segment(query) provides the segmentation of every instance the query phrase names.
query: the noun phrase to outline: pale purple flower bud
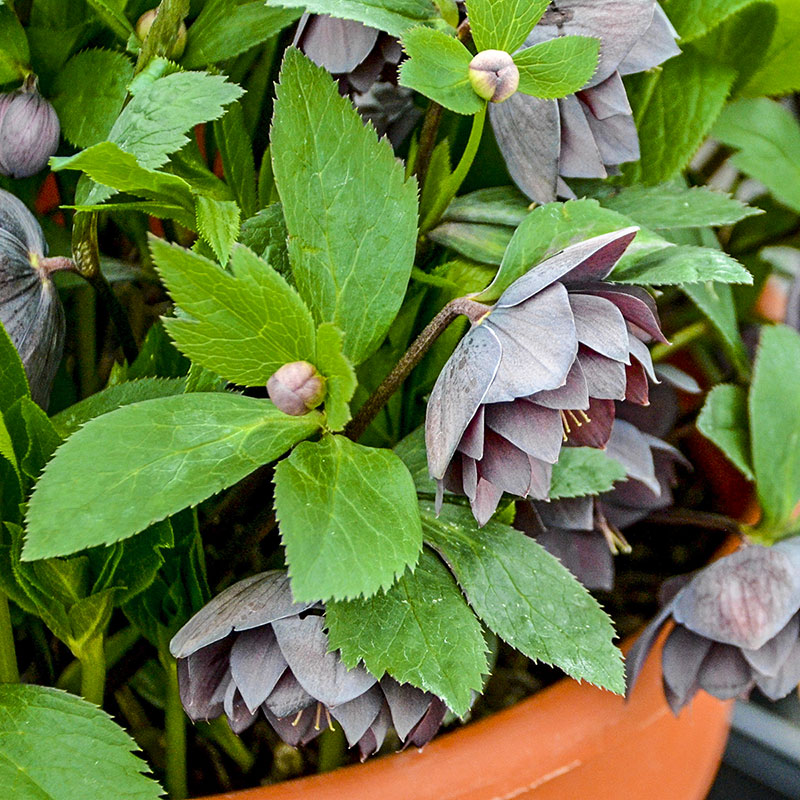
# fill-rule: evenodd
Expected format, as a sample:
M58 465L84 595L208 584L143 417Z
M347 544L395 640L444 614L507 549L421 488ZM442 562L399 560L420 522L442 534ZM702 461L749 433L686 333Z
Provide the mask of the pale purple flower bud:
M158 8L154 8L141 15L136 25L135 31L140 42L143 42L147 36L158 14ZM168 57L175 60L180 59L184 52L186 46L187 34L187 30L183 20L180 24L177 38L170 51Z
M43 169L58 147L60 135L60 124L55 109L38 91L36 76L31 76L21 89L0 97L0 174L16 178L30 177Z
M289 415L300 416L308 413L322 402L326 393L325 378L321 376L313 365L305 361L297 361L282 366L270 377L267 383L267 390L270 398L278 409Z
M519 71L508 52L497 50L485 50L478 53L469 64L469 78L475 92L482 98L494 103L501 103L506 100L517 91L519 83Z

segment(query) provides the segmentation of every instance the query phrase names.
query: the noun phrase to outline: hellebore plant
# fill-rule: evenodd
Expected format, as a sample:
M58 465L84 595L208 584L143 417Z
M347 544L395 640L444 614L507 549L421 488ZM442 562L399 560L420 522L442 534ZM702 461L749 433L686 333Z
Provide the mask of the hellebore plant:
M436 735L512 702L515 688L553 679L543 665L636 702L640 669L668 625L661 661L666 701L679 714L701 690L720 698L787 695L800 680L800 321L800 199L792 179L800 153L800 127L794 107L774 99L800 88L800 71L784 55L800 32L781 4L720 2L700 13L691 2L568 0L340 0L162 0L160 4L32 1L0 5L0 765L12 763L14 798L159 797L162 783L173 800L272 783L430 742ZM733 507L701 457L705 445L739 481ZM765 312L770 291L787 286L785 324ZM625 661L615 640L644 630ZM706 567L727 536L740 548ZM51 747L63 732L74 748Z

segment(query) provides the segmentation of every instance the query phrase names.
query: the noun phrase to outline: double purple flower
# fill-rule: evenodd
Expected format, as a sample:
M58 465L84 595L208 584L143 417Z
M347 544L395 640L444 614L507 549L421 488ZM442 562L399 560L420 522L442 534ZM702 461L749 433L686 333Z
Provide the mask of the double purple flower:
M614 400L626 399L644 405L648 399L648 374L656 380L646 342L663 339L653 299L642 289L617 286L604 281L635 236L637 228L628 228L567 247L510 285L492 308L471 303L472 327L443 368L429 400L426 419L426 438L429 472L437 482L440 503L444 488L467 495L478 524L485 524L496 509L504 491L522 498L547 499L552 469L563 444L604 447L609 439L615 414Z
M702 689L721 699L745 696L756 686L771 699L778 700L800 684L800 536L770 546L747 545L689 577L672 579L664 587L667 603L642 634L627 656L629 690L633 687L646 657L664 626L671 619L676 623L665 641L662 657L662 670L665 696L676 714Z
M294 603L287 574L282 571L270 571L244 579L224 591L205 606L176 634L169 647L177 659L180 693L186 713L194 721L226 715L235 733L245 731L261 713L284 741L293 746L311 741L335 720L342 726L350 746L358 745L362 760L379 750L390 727L394 728L404 745L423 746L435 735L447 710L439 698L386 676L378 680L360 666L348 670L336 652L330 652L321 603Z

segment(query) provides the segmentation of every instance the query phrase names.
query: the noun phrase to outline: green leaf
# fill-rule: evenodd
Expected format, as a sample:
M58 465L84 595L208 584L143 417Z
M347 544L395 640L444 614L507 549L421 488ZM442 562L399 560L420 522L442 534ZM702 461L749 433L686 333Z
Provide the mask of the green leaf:
M740 263L722 251L713 248L690 246L673 246L646 255L632 264L617 266L610 277L615 282L649 285L676 285L709 281L738 284L752 284L752 276Z
M528 657L560 668L575 679L587 681L620 694L625 690L624 671L620 652L612 643L615 634L611 621L596 601L559 561L531 538L494 520L479 529L468 508L445 503L437 519L432 503L421 503L424 539L439 551L452 570L473 609L492 631Z
M481 189L456 198L451 202L443 216L443 221L487 223L517 227L526 217L534 205L515 186L501 186Z
M428 467L424 423L395 445L394 451L404 463L409 471L415 484L418 494L435 494L436 488L436 481L430 477Z
M666 182L688 164L720 113L737 74L735 70L697 52L688 45L680 56L669 60L656 72L638 74L632 84L637 87L644 87L644 91L633 91L630 95L638 128L640 147L640 161L631 174L649 185Z
M327 436L317 443L306 442L299 446L275 468L275 505L291 578L293 594L297 601L339 599L373 595L380 588L387 589L408 566L416 564L422 545L422 535L414 485L406 467L392 451L361 446L341 436Z
M67 438L89 420L110 412L122 406L160 397L166 397L183 393L186 385L186 380L182 378L165 379L145 378L113 385L71 406L52 417L51 420L58 434L63 438Z
M366 127L348 99L341 97L332 78L293 48L286 53L277 94L272 132L272 158L289 236L289 252L297 288L318 322L333 322L345 334L345 353L356 366L375 350L384 338L402 303L412 267L416 244L417 206L416 180L404 180L404 171L386 138L378 141L373 129Z
M482 263L500 265L515 230L509 226L477 223L445 221L428 233L427 237L434 242L450 249L468 258Z
M514 233L503 256L500 268L492 284L474 298L482 302L495 301L510 284L544 260L567 246L594 236L629 227L632 223L630 219L608 209L602 208L596 200L584 199L562 203L556 202L537 207L529 213ZM668 247L669 242L642 228L619 262L621 266L634 262L645 254Z
M750 430L752 446L752 460L757 490L763 513L763 524L773 530L779 531L791 518L794 510L800 499L800 369L800 334L786 325L762 328L749 397Z
M179 349L190 358L234 383L248 386L265 385L268 378L283 364L300 360L315 361L315 341L314 324L310 314L295 290L268 264L241 245L234 246L229 272L202 256L152 237L150 241L153 260L173 299L183 313L177 318L164 320L165 327Z
M753 0L666 0L662 4L670 20L677 30L683 43L688 42L705 35L729 18L753 3Z
M431 0L300 0L300 4L306 11L316 14L325 14L339 18L357 20L368 26L377 28L397 37L401 37L410 27L421 23L432 22L438 15L436 7ZM299 0L271 0L271 6L295 8Z
M143 760L132 754L139 747L106 713L89 702L54 688L20 684L0 684L0 783L14 800L76 800L80 798L114 797L118 800L155 800L164 794L155 781L145 776L149 769Z
M24 396L15 402L5 413L5 422L14 444L17 459L21 472L32 482L36 480L61 440L50 420L42 409L28 397Z
M587 447L569 447L562 449L557 463L553 465L552 478L549 499L558 499L598 494L612 489L615 482L626 479L626 470L620 463L607 456L603 450Z
M623 188L617 193L599 199L602 206L627 216L635 222L655 231L674 229L730 225L750 216L764 214L762 209L749 206L725 193L713 190L705 186L689 188L672 183L656 186L635 186Z
M256 177L252 143L246 127L241 104L237 102L232 104L225 115L214 124L215 137L220 151L225 177L245 218L252 216L257 211L256 188ZM259 0L258 7L271 11L261 4Z
M30 391L21 359L2 322L0 322L0 414L4 414L19 398L30 397Z
M122 108L127 95L127 87L133 77L133 66L127 56L122 53L90 48L74 55L59 72L54 83L51 100L58 114L63 135L76 147L86 148L105 140Z
M713 135L723 143L740 150L730 161L734 166L767 186L776 199L800 213L800 125L790 112L777 102L764 98L738 100L726 108L714 127Z
M526 48L515 55L513 59L519 70L520 77L519 88L520 92L542 98L557 98L564 97L581 89L590 79L597 68L600 40L595 38L580 36L563 36Z
M30 59L30 52L25 31L13 9L7 5L0 5L0 41L2 45L0 49L0 84L21 80Z
M187 69L194 69L223 61L238 55L266 41L299 18L300 8L276 9L276 3L265 4L264 0L241 2L234 0L209 0L193 23L181 64Z
M747 394L744 388L730 384L722 384L714 387L709 393L697 420L697 426L701 433L716 445L738 469L751 481L755 479L750 463L750 438L747 407Z
M324 403L326 426L333 431L342 430L351 417L349 403L355 392L357 381L355 371L343 352L343 336L340 330L330 323L324 323L317 328L316 368L326 379L327 392Z
M797 57L797 43L800 38L800 5L794 0L771 0L778 10L778 19L773 37L761 67L751 79L745 88L745 92L751 96L766 95L774 96L787 94L800 89L800 61Z
M407 683L441 697L455 714L462 715L469 710L473 691L482 689L482 675L488 671L481 625L465 601L452 576L437 557L425 548L415 571L408 570L388 591L379 592L370 598L328 603L326 607L326 619L331 649L339 649L345 664L352 669L362 660L367 670L379 677L387 673L402 683Z
M478 51L489 49L503 50L511 54L522 45L546 10L550 0L469 0L468 5L468 13L472 35Z
M238 238L240 229L240 209L235 201L217 200L201 195L196 198L196 214L198 231L203 238L211 247L218 260L223 267L227 265L232 248Z
M198 393L154 399L121 408L87 422L56 453L38 483L29 503L24 560L32 560L67 554L99 544L108 544L128 537L175 512L195 504L233 484L263 464L274 460L318 428L321 416L313 412L303 417L288 417L267 401L223 393Z
M130 22L125 15L124 11L125 3L123 0L86 0L87 4L91 7L104 24L110 28L118 38L125 42L134 34L134 30Z
M400 67L400 84L413 89L430 98L441 105L459 114L470 115L477 113L485 103L475 92L469 79L469 65L473 56L460 41L439 30L419 26L408 31L403 38L403 47L409 57Z
M0 414L0 457L4 458L13 468L19 478L19 469L13 443L11 437L4 420L2 414Z

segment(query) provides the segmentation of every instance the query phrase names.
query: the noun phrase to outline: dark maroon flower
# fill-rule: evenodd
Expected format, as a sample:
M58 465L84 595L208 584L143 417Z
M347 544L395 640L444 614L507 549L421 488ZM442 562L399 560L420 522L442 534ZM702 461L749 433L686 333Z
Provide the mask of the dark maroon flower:
M639 159L638 135L621 76L649 69L680 53L675 43L676 33L656 0L625 0L615 3L586 0L554 0L525 42L523 49L564 35L579 35L597 38L601 41L599 66L592 78L580 92L558 100L540 99L517 92L501 105L490 105L490 117L497 141L513 179L530 198L540 203L574 195L562 178L604 178L613 173L618 164Z
M629 423L618 418L614 421L606 452L625 467L627 478L599 497L589 496L548 501L518 501L515 527L532 536L567 567L587 588L612 590L614 581L614 554L630 551L621 530L650 515L652 511L672 506L672 487L675 483L675 465L680 462L688 464L681 454L665 442L639 430Z
M65 332L65 321L63 308L50 274L55 270L73 268L72 262L64 258L46 258L47 245L38 222L21 201L10 193L0 189L0 319L20 355L26 371L33 399L42 407L46 408L53 380L61 359Z
M779 699L795 688L800 680L800 536L770 546L747 545L694 574L675 579L665 584L666 604L641 635L628 655L628 689L632 689L647 655L665 624L671 619L676 623L664 643L662 667L665 696L676 714L702 689L721 699L746 696L755 685L771 699Z
M60 124L54 108L38 91L36 76L30 76L21 89L0 96L0 174L16 178L22 178L32 176L43 169L57 149L60 136Z
M225 714L236 734L250 727L260 711L283 740L294 746L311 741L336 719L342 727L350 746L358 745L362 760L380 749L389 728L393 727L404 745L424 746L436 733L445 714L445 705L436 697L386 676L378 680L360 666L348 670L336 652L329 652L322 604L293 602L289 578L284 571L269 571L237 582L207 604L174 636L169 649L177 659L181 698L187 714L193 721L210 719Z
M563 443L604 448L610 436L615 413L614 400L622 399L645 404L648 398L647 374L655 379L646 341L663 340L654 302L644 290L613 285L604 281L635 235L637 229L631 228L594 238L569 247L528 272L508 287L492 309L472 302L472 326L440 373L429 400L426 418L426 442L430 474L438 483L440 503L443 488L465 494L480 525L492 516L504 491L519 497L547 498L552 466L557 460Z

